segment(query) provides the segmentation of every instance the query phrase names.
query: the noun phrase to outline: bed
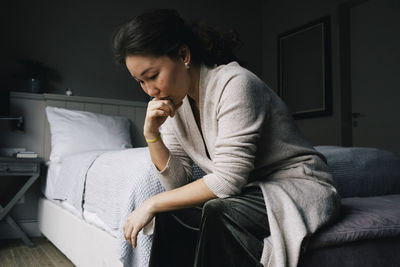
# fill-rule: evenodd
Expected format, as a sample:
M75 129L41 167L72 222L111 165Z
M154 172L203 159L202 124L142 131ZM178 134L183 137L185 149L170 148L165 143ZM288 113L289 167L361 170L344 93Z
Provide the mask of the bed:
M18 110L26 119L26 131L35 151L46 161L46 177L42 181L42 196L38 202L38 225L41 233L77 266L145 266L149 259L151 240L151 232L141 235L138 240L142 245L135 250L127 242L122 241L121 224L127 214L144 199L163 190L156 177L154 167L149 164L150 160L142 134L142 130L147 104L140 102L99 98L57 95L49 94L37 95L22 93L12 93L11 100L14 110ZM55 139L51 134L51 126L48 122L49 108L62 113L72 111L64 120L78 121L70 116L83 116L87 125L75 125L70 129L58 127L57 131L74 133L70 137L76 140ZM113 163L127 166L132 157L137 157L136 165L140 167L144 182L131 176L124 177L123 182L117 182L117 175L111 180L104 180L114 167ZM132 195L121 205L116 200L105 209L100 208L108 197L116 199L117 192L124 191L119 187L138 188L140 197ZM90 128L96 133L92 139L100 139L101 143L88 140L83 130L76 129ZM108 130L100 127L119 128L106 136L98 137L100 132ZM72 195L79 196L78 190L84 190L82 205L79 204L79 197L74 199ZM125 190L125 195L121 194L119 201L128 194L139 193L132 190ZM71 141L75 141L75 150L68 147ZM55 141L65 145L56 147L51 143ZM55 119L59 125L63 118L59 116ZM67 187L72 178L73 184L68 192ZM150 183L152 190L143 191ZM103 179L103 187L99 187L99 179ZM97 120L95 124L90 124L90 119ZM91 170L84 174L84 168ZM119 174L124 175L120 167ZM112 160L113 157L121 160Z
M33 139L38 141L36 151L48 161L47 177L44 181L42 190L45 197L39 199L39 227L41 232L77 266L147 266L150 253L151 237L151 225L138 235L138 249L133 249L122 237L121 227L127 214L148 197L164 190L158 180L156 171L151 163L141 132L145 113L146 103L102 99L45 95L35 98L36 104L32 104L32 99L26 100L22 97L18 98L20 107L39 106L38 111L34 116L42 119L29 118L29 110L24 110L28 117L27 121L41 121L30 128L28 132L35 132L35 127L44 127ZM400 261L400 214L398 209L400 201L400 157L391 152L369 148L316 147L327 159L342 198L342 209L340 217L336 223L323 228L309 239L308 250L301 256L299 266L336 266L397 266ZM50 130L46 115L46 107L63 107L62 113L68 113L68 109L75 110L87 110L112 116L125 116L132 123L129 135L125 135L125 139L117 141L114 148L100 147L85 151L71 151L60 161L61 155L51 156ZM203 173L195 169L194 178L201 177ZM117 199L125 203L115 201L110 204L104 200ZM51 182L58 183L58 187L51 185ZM115 179L109 179L115 173ZM84 142L79 147L88 145ZM74 184L67 183L75 180ZM129 146L127 139L131 139ZM121 209L114 209L120 205Z

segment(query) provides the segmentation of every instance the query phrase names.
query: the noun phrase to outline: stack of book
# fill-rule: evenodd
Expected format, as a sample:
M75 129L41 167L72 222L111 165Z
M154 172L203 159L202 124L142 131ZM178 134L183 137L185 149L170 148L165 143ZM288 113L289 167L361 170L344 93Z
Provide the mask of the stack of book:
M17 153L16 152L16 157L19 158L37 158L38 154L37 156L37 153L30 151L22 151Z

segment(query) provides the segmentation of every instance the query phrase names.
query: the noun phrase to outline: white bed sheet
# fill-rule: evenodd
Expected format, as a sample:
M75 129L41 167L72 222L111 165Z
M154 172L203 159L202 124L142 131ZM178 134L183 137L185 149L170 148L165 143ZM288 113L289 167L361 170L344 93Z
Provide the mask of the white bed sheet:
M62 163L53 163L49 161L47 163L46 161L47 169L47 174L46 178L45 183L42 184L42 192L45 197L49 199L54 199L54 193L56 178L59 174L61 169Z
M54 199L54 193L53 195L55 184L56 178L59 174L61 169L62 163L52 163L48 162L47 164L48 166L46 182L42 188L42 192L47 199L56 204L62 207L70 212L74 215L81 218L89 223L98 227L102 229L110 234L114 237L117 237L118 230L110 227L103 221L94 213L84 208L83 215L83 219L82 217L77 209L72 205L66 201Z
M165 190L158 179L157 171L152 161L147 147L113 151L90 151L66 157L61 165L49 166L49 175L44 190L44 194L52 199L65 200L70 205L64 205L66 209L70 208L71 212L80 215L75 217L91 224L95 224L97 229L102 229L111 237L116 237L118 244L116 248L117 258L127 266L148 266L152 242L152 225L145 226L150 231L141 231L138 236L137 247L133 248L124 238L122 229L128 215L146 199ZM101 218L100 223L97 219Z

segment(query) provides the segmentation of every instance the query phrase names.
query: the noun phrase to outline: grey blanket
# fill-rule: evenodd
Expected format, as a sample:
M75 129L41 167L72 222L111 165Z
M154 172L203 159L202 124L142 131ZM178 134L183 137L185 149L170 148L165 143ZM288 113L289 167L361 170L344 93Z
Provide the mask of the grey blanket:
M152 162L147 148L135 148L118 151L93 151L71 156L65 159L57 181L57 185L54 194L56 199L64 200L73 205L83 216L83 209L95 214L111 228L117 231L118 247L116 253L125 266L147 266L149 261L152 239L152 235L144 235L142 230L138 236L138 244L135 250L123 237L123 226L128 215L146 199L164 190L158 179L156 170Z

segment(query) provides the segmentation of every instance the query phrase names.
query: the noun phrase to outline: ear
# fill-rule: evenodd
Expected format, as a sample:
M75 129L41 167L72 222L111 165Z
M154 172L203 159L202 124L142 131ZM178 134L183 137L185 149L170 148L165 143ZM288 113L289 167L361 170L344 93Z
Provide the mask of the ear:
M191 61L191 54L190 50L188 46L184 44L184 45L181 46L178 51L178 55L180 60L185 63L185 62L190 63Z

